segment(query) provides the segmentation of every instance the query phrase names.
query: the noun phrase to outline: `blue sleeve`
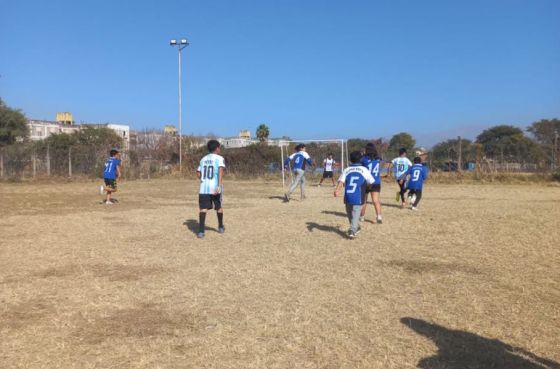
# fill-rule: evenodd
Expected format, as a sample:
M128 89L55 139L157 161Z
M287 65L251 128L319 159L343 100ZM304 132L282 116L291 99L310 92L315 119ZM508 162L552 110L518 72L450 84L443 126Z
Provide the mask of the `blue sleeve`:
M285 159L284 163L284 167L288 167L290 162L290 158L288 157L289 158Z
M309 158L306 160L309 165L313 165L313 162L311 158Z

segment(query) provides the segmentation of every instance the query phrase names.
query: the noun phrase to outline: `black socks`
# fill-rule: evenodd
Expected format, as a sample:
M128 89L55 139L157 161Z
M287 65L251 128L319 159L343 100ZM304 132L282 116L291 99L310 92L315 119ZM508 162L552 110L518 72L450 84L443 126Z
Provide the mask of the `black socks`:
M223 227L223 213L218 212L217 214L219 225L219 227Z
M199 233L204 233L205 226L206 212L200 212L199 215Z

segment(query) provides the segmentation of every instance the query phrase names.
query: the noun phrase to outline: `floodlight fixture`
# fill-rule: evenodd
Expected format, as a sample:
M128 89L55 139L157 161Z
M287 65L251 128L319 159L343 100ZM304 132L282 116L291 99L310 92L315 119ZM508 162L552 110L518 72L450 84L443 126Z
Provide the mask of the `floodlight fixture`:
M177 40L175 39L171 39L170 41L170 45L172 46L177 45Z

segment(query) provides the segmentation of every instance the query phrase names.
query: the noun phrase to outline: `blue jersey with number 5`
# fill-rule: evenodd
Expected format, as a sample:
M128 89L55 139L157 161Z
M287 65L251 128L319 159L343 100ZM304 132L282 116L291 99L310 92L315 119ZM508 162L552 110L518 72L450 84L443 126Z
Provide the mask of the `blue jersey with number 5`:
M364 205L367 185L372 185L375 181L369 170L360 164L352 164L350 167L346 168L338 180L344 183L345 194L344 199L346 204L355 205Z
M108 159L105 163L103 175L104 175L104 179L109 179L113 180L117 178L117 168L120 164L121 162L122 161L116 158L112 157Z
M410 168L409 168L406 174L409 176L407 189L409 189L421 191L423 186L423 181L427 179L427 167L422 166L422 164L415 164Z

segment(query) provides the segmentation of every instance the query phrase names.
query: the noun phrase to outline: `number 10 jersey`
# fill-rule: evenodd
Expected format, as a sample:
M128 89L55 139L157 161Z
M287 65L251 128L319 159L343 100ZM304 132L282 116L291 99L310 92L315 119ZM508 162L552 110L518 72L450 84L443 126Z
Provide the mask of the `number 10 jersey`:
M223 157L219 155L211 153L203 157L197 170L200 174L200 179L201 181L199 194L215 194L217 189L219 185L219 167L225 168L225 162Z

